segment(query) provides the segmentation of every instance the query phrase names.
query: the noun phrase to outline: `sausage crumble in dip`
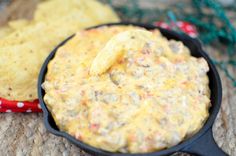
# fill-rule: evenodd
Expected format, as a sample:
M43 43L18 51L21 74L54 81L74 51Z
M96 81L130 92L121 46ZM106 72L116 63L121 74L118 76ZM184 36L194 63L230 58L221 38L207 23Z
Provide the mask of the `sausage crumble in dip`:
M59 48L54 57L48 65L48 69L43 87L46 93L44 99L48 108L52 114L57 125L61 130L90 145L107 151L127 153L142 153L156 151L171 147L179 143L199 131L208 117L208 110L210 106L210 90L209 90L207 73L209 69L207 62L202 58L198 58L191 56L189 50L181 42L173 40L168 40L162 36L158 30L149 31L143 28L131 26L105 26L98 28L92 29L79 32L63 46Z

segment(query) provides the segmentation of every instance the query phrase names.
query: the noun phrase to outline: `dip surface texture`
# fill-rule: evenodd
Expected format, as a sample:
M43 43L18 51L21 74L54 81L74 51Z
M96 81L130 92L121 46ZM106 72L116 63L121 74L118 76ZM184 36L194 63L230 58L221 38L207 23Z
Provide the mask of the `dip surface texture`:
M63 46L58 49L55 56L48 66L48 70L43 87L46 92L44 99L48 108L52 114L60 130L68 133L78 139L92 146L113 152L136 153L142 153L160 150L166 148L173 146L196 133L203 125L208 117L208 110L210 106L210 91L208 85L208 80L207 73L209 69L207 62L202 58L196 58L190 55L189 50L180 42L172 40L168 40L162 36L158 30L150 31L152 35L151 39L140 40L134 36L125 36L125 47L118 49L121 43L113 40L111 45L116 45L111 50L111 55L113 51L123 50L111 63L104 57L104 62L109 64L109 68L103 71L103 73L92 75L90 69L92 64L96 67L93 63L96 57L113 37L125 31L136 30L146 30L142 28L130 26L109 26L79 32Z

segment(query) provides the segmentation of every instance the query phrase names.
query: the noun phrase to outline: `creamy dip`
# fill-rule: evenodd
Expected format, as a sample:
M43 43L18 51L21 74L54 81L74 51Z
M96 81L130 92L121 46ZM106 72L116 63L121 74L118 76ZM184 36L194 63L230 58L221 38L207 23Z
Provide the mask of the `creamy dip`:
M92 146L105 150L113 152L136 153L142 153L161 150L175 145L196 133L202 127L208 116L208 110L210 106L210 90L209 90L207 73L209 69L207 62L202 58L198 58L191 56L189 50L181 42L173 40L168 40L162 36L158 30L149 31L153 38L143 38L139 43L139 39L132 35L124 41L126 48L118 49L122 42L116 42L115 37L121 33L132 30L139 30L146 31L145 29L132 26L109 26L78 32L76 35L57 51L55 56L48 65L48 70L43 87L46 92L44 99L57 124L61 131L65 131L76 138ZM96 64L94 60L98 57L98 53L103 53L103 49L112 41L113 49L107 53L114 54L122 49L123 52L115 57L112 62L101 54ZM104 68L103 72L95 74L90 74L92 64L97 70L109 63L109 68Z

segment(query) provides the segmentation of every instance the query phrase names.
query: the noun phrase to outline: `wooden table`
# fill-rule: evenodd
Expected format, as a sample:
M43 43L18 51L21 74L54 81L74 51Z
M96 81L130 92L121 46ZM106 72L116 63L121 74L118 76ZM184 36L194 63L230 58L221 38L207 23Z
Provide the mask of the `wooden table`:
M55 136L47 132L44 126L43 121L42 113L1 113L0 116L0 152L2 156L8 155L11 156L17 155L18 156L30 155L35 156L41 155L50 156L57 156L61 155L66 156L71 156L75 155L88 156L88 155L72 144L65 139ZM222 106L219 113L217 118L213 127L214 138L219 146L230 155L236 156L236 88L233 88L232 84L226 77L224 73L220 70L218 70L220 74L222 82L223 88L223 97ZM5 23L8 19L15 19L21 17L26 17L30 18L32 14L28 14L35 8L35 4L39 1L37 0L15 0L14 5L11 5L7 11L0 10L0 25ZM217 51L221 51L226 50L222 47L215 46L211 47L207 46L209 47L204 47L207 52L212 56L219 59L224 59L225 56L221 56ZM236 70L231 68L230 67L231 72L236 76ZM121 3L125 3L125 0L122 0ZM23 5L24 3L24 7L18 7ZM148 3L148 0L145 2Z

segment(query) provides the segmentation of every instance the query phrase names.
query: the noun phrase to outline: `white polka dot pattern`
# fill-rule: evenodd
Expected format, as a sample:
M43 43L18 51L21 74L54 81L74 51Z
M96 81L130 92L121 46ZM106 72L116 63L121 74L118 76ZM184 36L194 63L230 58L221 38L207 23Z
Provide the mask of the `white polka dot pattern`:
M38 108L41 109L40 103L39 105L38 103Z
M31 111L33 110L30 109L26 110L26 112L33 112Z
M24 105L24 103L22 102L18 102L17 105L18 108L22 108Z
M42 108L41 110L39 103L39 100L29 101L10 101L6 99L0 97L0 112L4 113L7 112L42 112Z

